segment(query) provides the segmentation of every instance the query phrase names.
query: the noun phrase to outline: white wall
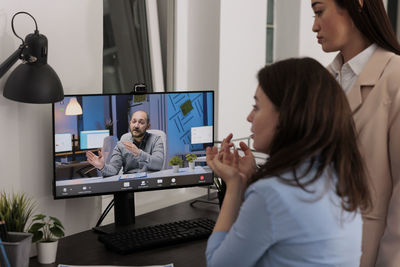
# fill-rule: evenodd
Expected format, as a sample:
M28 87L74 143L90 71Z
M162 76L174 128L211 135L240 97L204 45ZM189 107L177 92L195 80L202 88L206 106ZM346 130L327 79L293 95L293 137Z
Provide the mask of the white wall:
M64 223L68 234L84 230L94 225L101 211L101 203L99 197L65 200L53 200L52 191L52 147L51 104L42 105L18 103L4 98L2 94L5 82L10 71L0 80L0 145L1 149L0 158L0 189L6 191L25 192L38 201L39 205L37 212L43 212L60 218ZM63 1L41 0L0 0L0 62L4 61L20 44L20 40L13 35L11 28L11 18L17 11L27 11L35 17L40 32L48 37L49 45L48 49L49 53L48 63L55 69L61 79L65 93L100 93L102 89L102 44L103 40L102 31L102 1L94 0L73 0ZM34 30L34 23L29 16L20 14L15 19L15 30L23 38Z
M256 75L259 69L265 65L266 55L266 0L253 0L251 2L244 0L221 0L220 33L219 70L218 93L217 111L218 117L217 125L218 129L218 139L221 140L228 134L232 132L235 138L245 137L250 135L250 124L245 120L252 107L253 102L253 96L257 86Z
M275 26L274 39L274 60L280 60L298 56L299 55L300 23L298 23L300 20L300 11L301 1L285 0L275 0L275 16L274 20Z
M175 55L174 90L213 90L217 89L218 83L218 77L219 37L219 33L220 1L210 0L176 0L175 19Z

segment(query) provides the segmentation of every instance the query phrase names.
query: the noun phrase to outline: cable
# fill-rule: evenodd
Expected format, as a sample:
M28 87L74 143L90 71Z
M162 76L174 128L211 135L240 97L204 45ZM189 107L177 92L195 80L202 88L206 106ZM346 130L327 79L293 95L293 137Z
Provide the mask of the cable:
M22 44L24 44L24 40L18 35L16 33L14 27L14 20L15 16L19 15L20 14L25 14L30 16L34 21L36 30L35 29L35 33L38 33L38 29L36 20L35 19L32 15L27 12L22 11L20 12L15 13L13 17L12 18L11 24L12 30L15 36L21 40L22 42Z
M108 204L106 208L101 215L97 223L96 222L96 227L99 227L102 222L112 208L113 208L114 204L114 199L112 199L109 204Z

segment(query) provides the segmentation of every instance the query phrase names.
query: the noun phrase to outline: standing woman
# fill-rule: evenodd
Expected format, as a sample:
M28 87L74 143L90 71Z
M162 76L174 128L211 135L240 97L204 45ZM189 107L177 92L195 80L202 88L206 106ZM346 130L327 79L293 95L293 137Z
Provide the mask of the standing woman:
M400 47L386 13L382 0L311 0L312 6L315 16L312 30L317 33L317 39L325 52L340 51L328 68L346 92L353 114L359 138L360 150L363 154L367 168L372 196L373 209L364 215L363 236L363 254L360 266L375 266L396 267L400 266L400 56Z

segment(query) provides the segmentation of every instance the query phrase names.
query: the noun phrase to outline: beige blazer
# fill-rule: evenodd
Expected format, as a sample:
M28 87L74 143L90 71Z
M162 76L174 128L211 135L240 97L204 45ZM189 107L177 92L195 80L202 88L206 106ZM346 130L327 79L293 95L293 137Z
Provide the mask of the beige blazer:
M400 263L400 56L378 47L359 76L354 86L347 94L350 105L354 113L354 119L359 135L360 150L363 154L369 176L369 180L372 193L373 208L368 214L364 215L361 267L372 266L399 267Z

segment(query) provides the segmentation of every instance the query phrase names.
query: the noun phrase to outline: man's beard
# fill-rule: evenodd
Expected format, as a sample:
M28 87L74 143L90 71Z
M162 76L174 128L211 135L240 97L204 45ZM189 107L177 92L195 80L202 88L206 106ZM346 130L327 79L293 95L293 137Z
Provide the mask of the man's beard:
M146 131L141 132L139 129L133 129L131 132L132 136L136 138L138 138L143 137Z

